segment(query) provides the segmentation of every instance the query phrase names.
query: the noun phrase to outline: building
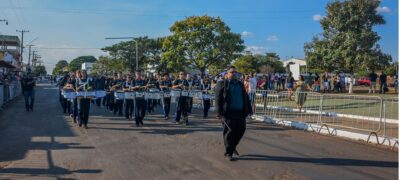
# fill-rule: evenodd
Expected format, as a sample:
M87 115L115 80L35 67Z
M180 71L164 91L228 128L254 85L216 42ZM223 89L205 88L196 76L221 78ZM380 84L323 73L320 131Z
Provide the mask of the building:
M88 74L90 74L92 69L93 69L93 64L95 63L84 63L81 65L81 69L83 70L86 70Z
M19 36L0 35L0 71L5 73L8 70L13 69L20 70L22 66L21 62L19 61L20 57L20 41L18 37Z
M292 58L282 62L284 66L284 67L288 67L289 65L289 69L293 76L295 80L299 80L298 78L301 73L306 73L308 72L307 64L305 60L301 59ZM304 71L305 68L305 72Z

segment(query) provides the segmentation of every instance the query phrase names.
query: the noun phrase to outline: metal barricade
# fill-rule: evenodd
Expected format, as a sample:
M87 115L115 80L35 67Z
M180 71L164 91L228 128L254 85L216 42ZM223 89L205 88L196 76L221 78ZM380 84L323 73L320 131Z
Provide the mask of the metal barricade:
M392 146L392 148L396 148L396 144L398 147L398 135L399 115L399 111L398 97L393 97L391 98L383 98L383 130L378 133L379 135L384 137L383 143L387 140L389 144L389 146Z
M349 130L363 133L361 132L373 133L376 135L380 131L382 122L382 109L383 101L381 97L375 96L346 95L341 94L331 94L327 95L323 95L321 102L320 111L320 123L324 126L331 128Z

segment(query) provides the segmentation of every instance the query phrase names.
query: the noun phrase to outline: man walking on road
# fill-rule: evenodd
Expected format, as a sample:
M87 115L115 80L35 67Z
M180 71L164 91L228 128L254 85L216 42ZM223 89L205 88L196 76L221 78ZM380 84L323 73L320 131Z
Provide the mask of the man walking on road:
M34 87L36 84L33 75L29 69L28 68L28 73L22 80L22 87L23 93L25 100L25 104L26 110L27 112L32 111L33 111L34 97L35 94Z
M230 66L227 72L226 78L223 82L218 84L223 87L219 89L216 95L218 104L217 112L219 117L223 117L222 121L224 130L223 133L225 148L225 157L230 161L234 161L233 154L239 155L236 149L239 142L243 136L246 128L246 116L252 113L251 105L247 94L244 87L243 83L237 80L237 74L235 66Z

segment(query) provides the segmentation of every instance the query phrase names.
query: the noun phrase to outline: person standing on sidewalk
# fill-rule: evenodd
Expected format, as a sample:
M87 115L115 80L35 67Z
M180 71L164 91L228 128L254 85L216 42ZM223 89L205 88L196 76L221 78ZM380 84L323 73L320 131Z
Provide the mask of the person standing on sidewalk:
M230 66L227 72L226 78L223 82L218 84L218 85L222 86L215 95L218 100L217 109L218 117L222 117L223 127L223 133L225 148L225 156L230 162L235 160L232 155L234 154L238 156L239 154L236 149L236 148L239 143L245 132L246 126L246 117L250 114L252 114L252 110L248 95L245 90L243 83L237 80L237 74L235 66Z
M25 100L25 107L27 112L32 111L33 111L34 99L34 97L35 93L34 88L36 85L33 74L28 68L28 73L22 80L22 88Z

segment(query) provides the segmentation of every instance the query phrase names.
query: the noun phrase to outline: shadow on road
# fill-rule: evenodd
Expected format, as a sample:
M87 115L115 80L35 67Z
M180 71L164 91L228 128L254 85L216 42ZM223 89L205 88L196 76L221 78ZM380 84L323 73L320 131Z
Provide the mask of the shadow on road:
M260 161L273 161L288 162L307 163L311 163L319 165L340 166L366 166L377 167L394 168L398 168L398 162L392 161L394 162L388 161L380 161L364 160L354 159L332 158L309 158L293 157L277 156L259 155L250 154L246 155L242 155L239 159L238 157L239 160Z

